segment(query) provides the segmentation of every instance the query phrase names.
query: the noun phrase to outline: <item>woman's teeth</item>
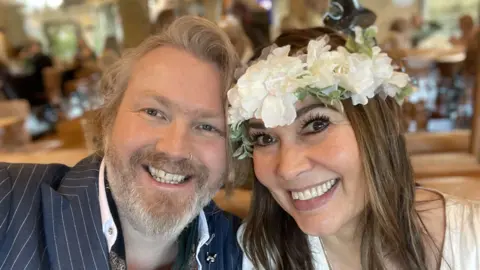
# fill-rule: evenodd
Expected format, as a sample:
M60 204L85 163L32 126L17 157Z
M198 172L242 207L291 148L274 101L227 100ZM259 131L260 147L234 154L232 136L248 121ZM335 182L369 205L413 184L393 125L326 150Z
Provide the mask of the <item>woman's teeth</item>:
M160 169L157 169L150 166L148 166L148 169L151 175L157 182L171 184L179 184L185 181L185 180L187 176L183 175L173 174L168 173Z
M337 178L338 179L333 179L311 188L300 192L291 192L291 195L294 200L308 200L321 196L327 192L340 180Z

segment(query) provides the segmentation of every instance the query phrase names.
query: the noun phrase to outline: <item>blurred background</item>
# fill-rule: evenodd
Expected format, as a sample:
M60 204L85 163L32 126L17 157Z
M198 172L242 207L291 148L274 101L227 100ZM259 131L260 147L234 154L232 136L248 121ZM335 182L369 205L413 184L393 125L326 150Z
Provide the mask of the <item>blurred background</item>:
M230 37L242 62L246 63L262 48L287 29L327 26L349 34L356 25L367 27L375 24L379 29L378 43L392 57L399 68L409 73L417 90L403 105L407 144L418 183L458 196L480 199L480 103L479 86L480 78L478 57L480 0L443 1L437 0L176 0L0 0L0 161L46 163L58 162L73 165L93 151L96 134L88 125L91 114L103 104L98 92L98 83L103 71L120 57L123 50L136 46L149 35L159 32L176 17L187 14L202 16L217 23ZM216 200L223 207L243 217L248 209L251 181L238 185L231 200L226 200L222 190Z

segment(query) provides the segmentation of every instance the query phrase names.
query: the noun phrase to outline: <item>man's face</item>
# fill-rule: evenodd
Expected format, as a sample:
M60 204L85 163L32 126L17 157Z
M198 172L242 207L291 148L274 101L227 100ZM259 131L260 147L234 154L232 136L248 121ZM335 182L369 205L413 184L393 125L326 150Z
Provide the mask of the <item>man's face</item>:
M180 232L212 198L221 185L226 173L226 123L220 74L215 65L204 61L180 49L169 47L160 47L143 56L134 66L129 82L106 145L106 162L108 177L121 217L128 220L134 228L146 234L175 234Z

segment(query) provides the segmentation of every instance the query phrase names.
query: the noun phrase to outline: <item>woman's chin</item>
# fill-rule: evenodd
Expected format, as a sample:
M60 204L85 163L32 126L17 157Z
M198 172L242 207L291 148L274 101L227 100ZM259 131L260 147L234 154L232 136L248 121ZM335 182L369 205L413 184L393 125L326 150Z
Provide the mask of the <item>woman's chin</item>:
M306 235L319 237L323 236L327 236L334 235L338 231L338 227L334 219L329 219L310 217L306 218L302 217L300 218L295 218L297 225Z

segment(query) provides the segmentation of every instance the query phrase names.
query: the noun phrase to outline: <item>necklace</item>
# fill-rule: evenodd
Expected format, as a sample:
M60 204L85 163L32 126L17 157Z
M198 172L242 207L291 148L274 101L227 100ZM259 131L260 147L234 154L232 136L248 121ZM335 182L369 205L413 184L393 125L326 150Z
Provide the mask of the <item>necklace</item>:
M320 241L321 246L325 256L325 258L327 262L329 270L333 270L333 268L328 258L327 250L326 249L324 245L323 241L321 237L318 237Z

